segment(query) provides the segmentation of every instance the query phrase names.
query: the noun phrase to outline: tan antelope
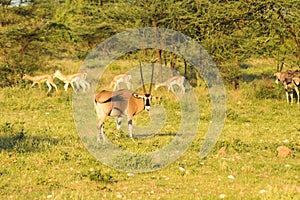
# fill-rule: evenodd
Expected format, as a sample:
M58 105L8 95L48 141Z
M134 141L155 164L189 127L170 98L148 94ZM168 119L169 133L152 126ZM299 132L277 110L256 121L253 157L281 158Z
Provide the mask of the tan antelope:
M48 88L48 93L50 92L52 88L51 85L56 89L57 92L58 90L56 85L53 81L53 79L52 75L46 74L34 76L29 76L31 75L24 74L23 79L27 79L33 82L32 86L30 87L32 87L36 84L38 84L40 88L40 83L45 82L47 84Z
M152 62L152 72L151 81L150 85L149 92L146 91L143 79L142 68L140 64L140 71L143 88L144 94L142 94L126 89L115 91L116 92L104 90L95 95L94 102L98 121L97 124L97 128L101 131L97 136L97 141L100 142L100 135L102 138L104 142L105 140L103 126L105 119L109 116L117 116L117 129L120 129L121 125L121 121L122 117L127 117L128 121L129 133L131 139L133 139L132 123L133 117L138 114L144 110L149 111L152 98L157 98L151 96L151 91L153 78L154 64Z
M131 77L132 79L131 75L124 74L120 74L116 76L115 76L111 82L110 84L110 88L111 88L113 87L113 91L117 91L115 90L119 89L119 84L123 82L125 85L126 83L127 89L131 89Z
M293 72L293 79L292 79L295 84L299 87L300 85L300 71L296 70L298 71Z
M160 87L168 86L166 87L168 87L168 91L170 91L170 89L173 93L174 91L173 85L178 85L181 89L181 93L184 94L185 92L185 88L184 84L185 80L184 76L176 76L169 78L169 79L162 83L156 84L155 86L155 90L156 90Z
M300 84L300 77L293 77L293 79L292 79L296 86L297 85L299 88Z
M283 85L285 90L287 103L289 103L289 95L291 99L291 103L293 103L293 92L295 91L297 95L297 104L299 104L299 87L298 89L299 84L300 74L297 72L293 72L290 70L285 71L287 72L278 72L274 73L274 75L276 78L276 83L277 85L280 81Z
M88 73L83 73L79 72L74 74L65 75L60 72L59 70L56 70L54 74L54 78L57 78L65 83L64 88L66 92L68 88L69 83L73 89L76 94L77 92L76 88L78 90L80 86L82 87L84 92L85 92L86 88L90 89L90 84L86 81L85 81L87 74ZM74 86L74 84L75 82L76 90Z

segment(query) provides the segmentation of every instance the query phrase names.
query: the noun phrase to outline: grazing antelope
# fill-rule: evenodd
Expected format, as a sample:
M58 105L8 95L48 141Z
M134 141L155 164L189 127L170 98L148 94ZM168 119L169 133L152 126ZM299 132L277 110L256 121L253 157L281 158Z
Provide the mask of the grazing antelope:
M53 79L52 75L46 74L34 76L29 76L31 75L24 74L23 79L27 79L33 82L32 86L30 87L32 87L36 84L38 84L40 88L40 83L43 82L45 82L47 85L49 89L48 88L48 93L50 92L52 88L51 85L56 89L57 92L58 90L56 85L53 81Z
M124 83L126 84L127 88L127 89L131 89L131 79L132 79L131 75L124 74L120 74L116 76L115 76L111 82L110 84L110 88L114 87L113 88L113 91L116 91L118 87L119 90L119 84L123 82Z
M76 88L75 90L74 84L74 82L76 87L78 90L80 85L82 87L84 92L85 92L86 88L90 89L90 84L86 81L85 81L87 74L88 73L81 73L79 72L74 74L64 75L58 70L56 70L54 74L54 78L58 78L59 79L65 83L64 88L66 92L68 88L69 83L73 89L75 93L77 93Z
M299 90L298 86L299 84L300 74L297 72L293 72L290 70L289 70L285 72L278 72L274 73L274 75L276 78L276 83L277 85L280 81L283 85L286 93L286 99L288 104L289 102L289 95L291 98L291 103L293 103L293 91L295 91L297 95L297 104L299 104Z
M128 120L129 134L131 139L133 139L132 124L133 116L138 114L144 110L149 111L152 98L157 98L151 96L151 93L153 77L154 63L152 63L152 74L149 92L146 91L143 79L142 68L140 64L140 71L144 94L142 94L126 89L115 91L116 92L104 90L95 95L94 102L98 120L97 127L100 131L100 133L97 137L97 141L100 142L100 135L104 141L105 140L103 126L105 119L109 116L117 116L117 129L120 129L121 125L121 118L126 116Z
M299 87L300 81L300 71L296 70L298 71L293 72L293 79L292 79L295 84Z
M156 90L160 87L168 86L166 87L168 87L168 91L170 91L170 88L173 93L174 91L173 85L177 85L181 88L181 92L182 94L185 93L185 89L184 84L185 80L184 76L174 76L162 83L158 84L155 85L155 90Z

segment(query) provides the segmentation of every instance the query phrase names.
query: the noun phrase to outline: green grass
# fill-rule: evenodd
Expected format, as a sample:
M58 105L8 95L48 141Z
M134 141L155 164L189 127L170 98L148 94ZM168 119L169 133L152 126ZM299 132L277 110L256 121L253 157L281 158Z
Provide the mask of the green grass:
M180 158L163 169L148 173L134 174L123 173L103 164L95 159L88 151L79 137L75 127L72 109L72 99L71 88L66 94L62 89L62 85L59 85L60 93L46 94L46 88L39 89L20 86L0 89L0 199L7 199L187 199L218 199L224 194L226 199L298 199L300 195L300 165L299 161L300 151L300 141L299 106L286 104L284 94L281 88L273 84L274 80L267 76L273 69L271 60L258 63L254 61L247 63L248 69L241 69L241 77L240 90L234 91L228 87L226 91L227 103L227 113L222 134L214 148L205 159L199 159L199 152L210 122L210 100L204 85L195 89L199 102L201 121L195 138L192 144ZM114 118L109 118L105 127L106 134L116 145L133 153L143 153L152 152L169 143L178 129L177 125L180 115L178 103L166 90L162 89L154 93L164 97L158 104L164 105L168 117L165 125L158 135L147 138L137 138L135 142L129 139L128 135L116 129ZM146 167L151 166L152 160L142 156L133 158L121 157L119 161L120 165L128 165L128 159L136 159ZM277 157L276 148L282 145L288 146L293 152L292 157L282 158ZM134 118L134 125L148 125L148 113L142 113ZM226 155L217 155L218 150L225 145L228 149ZM107 87L113 74L107 74L102 87ZM122 72L116 63L111 71ZM126 120L123 120L124 130L127 131Z

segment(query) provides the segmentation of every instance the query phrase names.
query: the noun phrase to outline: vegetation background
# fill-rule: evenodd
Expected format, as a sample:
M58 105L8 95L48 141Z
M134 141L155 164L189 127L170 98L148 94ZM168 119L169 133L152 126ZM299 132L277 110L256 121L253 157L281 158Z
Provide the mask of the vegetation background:
M11 6L12 0L0 0L0 118L0 199L117 199L216 199L220 198L239 199L296 199L300 197L299 158L300 144L299 106L286 104L283 88L275 85L272 75L278 68L297 70L300 65L300 2L296 0L276 1L272 0L214 1L205 0L195 1L157 1L113 0L109 1L91 0L62 1L46 0L19 1L19 5ZM155 172L142 174L128 174L117 171L100 163L88 153L77 134L72 115L72 92L63 92L46 94L46 89L31 88L22 78L23 73L34 75L54 72L57 68L66 73L76 72L79 68L88 52L110 36L125 30L141 27L160 27L172 29L184 33L200 43L208 52L216 63L226 82L227 113L222 135L214 149L206 159L200 159L198 155L210 118L210 99L204 82L197 76L192 67L179 56L159 49L135 52L124 56L108 68L105 87L114 75L129 69L136 61L137 57L147 60L157 57L158 62L180 72L188 78L199 100L201 122L194 142L184 155L174 163L163 169ZM168 120L160 135L133 143L126 134L117 132L112 118L107 124L106 128L108 136L121 147L137 153L152 151L169 142L176 131L174 124L180 115L176 99L164 90L156 92L164 97L161 103L169 111ZM287 146L293 151L293 155L285 158L277 157L276 148L283 145ZM136 118L134 123L141 124L147 123L147 114L143 113ZM222 147L227 147L226 153L221 155L217 151ZM144 166L150 165L152 161L144 160ZM63 86L56 80L61 91ZM119 162L126 165L125 159Z

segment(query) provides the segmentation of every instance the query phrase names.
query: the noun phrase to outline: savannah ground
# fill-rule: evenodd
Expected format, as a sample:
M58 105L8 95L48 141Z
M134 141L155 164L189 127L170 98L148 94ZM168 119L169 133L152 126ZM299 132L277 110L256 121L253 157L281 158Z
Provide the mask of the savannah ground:
M63 91L63 85L57 80L60 92L47 95L46 85L41 88L30 88L30 84L21 81L19 86L0 88L0 199L7 199L221 199L300 199L300 160L300 142L299 105L288 105L285 101L285 95L282 87L275 85L272 74L276 69L276 62L268 59L247 61L240 70L241 77L240 90L232 90L230 86L226 86L226 99L227 113L222 133L216 145L206 158L199 159L199 151L210 122L210 99L204 83L194 89L199 101L200 113L200 122L197 134L192 144L188 149L178 160L164 168L153 172L138 174L130 174L118 171L97 161L86 149L79 137L74 124L72 109L72 93L70 87L67 93ZM160 103L171 113L159 135L144 139L137 139L134 143L125 133L117 132L113 118L109 119L105 127L108 137L119 146L132 152L143 153L158 149L170 141L176 132L176 120L180 117L176 101L164 88L153 93L164 96ZM283 145L288 147L293 151L293 156L281 158L277 156L276 148ZM63 61L64 71L69 72L79 68L80 62ZM134 118L134 124L140 124L147 123L147 113L142 113ZM111 76L120 72L121 67L129 63L124 62L111 68ZM227 149L226 154L218 155L218 150L226 145Z

